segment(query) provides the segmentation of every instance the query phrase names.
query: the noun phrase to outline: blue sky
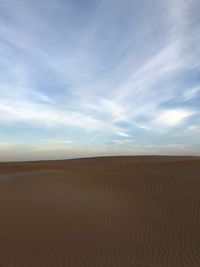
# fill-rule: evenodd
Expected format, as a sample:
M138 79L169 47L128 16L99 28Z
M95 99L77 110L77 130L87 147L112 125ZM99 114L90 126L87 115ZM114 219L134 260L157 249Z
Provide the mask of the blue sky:
M152 0L148 1L132 0L104 0L100 1L78 0L0 0L0 160L53 159L96 155L175 154L200 155L200 13L200 2L196 0Z

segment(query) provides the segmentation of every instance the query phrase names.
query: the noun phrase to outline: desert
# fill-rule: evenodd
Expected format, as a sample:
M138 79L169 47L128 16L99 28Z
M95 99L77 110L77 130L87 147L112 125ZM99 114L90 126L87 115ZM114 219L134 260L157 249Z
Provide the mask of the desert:
M137 156L129 157L102 157L52 161L43 161L0 163L0 267L58 267L79 266L148 267L196 267L200 265L200 157Z

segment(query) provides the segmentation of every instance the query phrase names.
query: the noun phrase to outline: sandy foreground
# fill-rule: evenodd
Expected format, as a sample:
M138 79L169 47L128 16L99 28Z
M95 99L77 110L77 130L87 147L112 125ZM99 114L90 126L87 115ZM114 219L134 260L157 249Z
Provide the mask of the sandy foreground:
M0 267L66 267L70 266L85 267L106 266L121 267L200 267L200 157L148 157L112 157L54 161L7 163L0 163Z

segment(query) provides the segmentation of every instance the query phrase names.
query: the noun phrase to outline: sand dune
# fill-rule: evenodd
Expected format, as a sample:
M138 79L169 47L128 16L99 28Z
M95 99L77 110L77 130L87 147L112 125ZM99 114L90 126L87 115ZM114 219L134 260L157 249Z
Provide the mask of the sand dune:
M200 157L149 157L119 157L97 158L55 161L0 163L0 267L62 267L66 266L89 267L101 266L126 267L200 267Z

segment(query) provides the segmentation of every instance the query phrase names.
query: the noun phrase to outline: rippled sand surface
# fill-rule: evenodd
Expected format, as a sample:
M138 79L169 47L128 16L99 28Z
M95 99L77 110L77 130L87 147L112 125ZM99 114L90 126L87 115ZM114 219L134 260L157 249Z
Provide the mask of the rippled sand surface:
M85 267L110 267L200 267L200 157L150 157L116 157L81 159L60 161L26 162L16 163L0 163L0 267L66 267L70 266Z

